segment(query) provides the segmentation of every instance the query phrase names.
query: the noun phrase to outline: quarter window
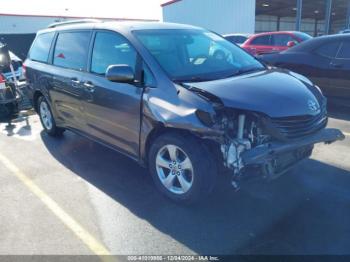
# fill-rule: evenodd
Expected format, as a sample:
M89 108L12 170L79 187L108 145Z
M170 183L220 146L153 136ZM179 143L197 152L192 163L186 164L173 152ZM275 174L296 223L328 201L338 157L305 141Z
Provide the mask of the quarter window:
M334 58L336 55L338 51L339 47L339 42L331 42L323 45L318 48L317 48L315 52L320 55L326 57L330 58Z
M55 33L51 32L52 33L44 33L37 36L29 53L29 58L32 60L46 63L48 60L49 53L53 38Z
M104 75L108 67L111 65L123 64L132 67L135 72L137 54L133 47L129 43L124 37L115 33L103 32L98 32L96 35L93 51L91 65L91 72L97 74Z
M54 59L53 64L59 66L72 69L78 70L82 70L85 68L88 52L91 32L85 31L83 32L67 32L59 33L56 44L54 55Z
M342 59L350 59L350 42L344 42L342 45L341 49L340 49L338 54L337 57L337 58Z
M266 45L266 46L270 45L270 35L266 35L264 36L256 37L252 42L251 44L254 45Z

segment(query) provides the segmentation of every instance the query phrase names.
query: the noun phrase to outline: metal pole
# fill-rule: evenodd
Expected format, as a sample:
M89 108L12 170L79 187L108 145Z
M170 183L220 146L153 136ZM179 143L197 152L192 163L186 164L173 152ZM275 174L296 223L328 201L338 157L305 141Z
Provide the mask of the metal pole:
M282 17L278 16L277 19L277 23L276 28L277 30L275 31L280 31L280 18Z
M302 12L303 0L297 0L297 8L296 12L297 10L296 19L296 31L301 31L302 14Z
M314 27L314 35L315 37L318 36L318 20L316 17Z
M325 35L328 35L330 33L331 21L332 5L332 0L326 0L326 11L325 16L326 14L325 19Z
M346 28L349 29L350 27L350 0L348 4L347 15L347 19L346 22L347 20Z

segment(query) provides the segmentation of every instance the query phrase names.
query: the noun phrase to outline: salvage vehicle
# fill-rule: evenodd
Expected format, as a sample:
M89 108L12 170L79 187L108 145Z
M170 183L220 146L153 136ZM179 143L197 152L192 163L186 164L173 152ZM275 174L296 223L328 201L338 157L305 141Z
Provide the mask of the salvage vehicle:
M194 26L167 23L103 22L71 24L66 22L52 25L38 33L25 63L27 80L33 95L34 104L46 132L52 136L59 136L68 129L109 147L128 156L149 169L157 188L170 199L183 203L193 203L204 198L213 188L221 169L230 173L234 187L255 172L260 178L270 179L275 178L297 163L311 155L315 143L331 143L345 138L338 129L326 129L327 122L326 101L319 88L304 77L282 69L269 69L239 47L212 32ZM213 44L220 47L226 55L220 58L215 57L210 50Z

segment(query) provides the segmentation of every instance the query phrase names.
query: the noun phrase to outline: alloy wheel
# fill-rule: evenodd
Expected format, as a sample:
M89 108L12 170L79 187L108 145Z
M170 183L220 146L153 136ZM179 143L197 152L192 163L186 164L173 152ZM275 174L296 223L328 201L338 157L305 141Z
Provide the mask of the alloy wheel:
M194 177L193 166L191 160L183 150L177 146L173 145L166 145L159 150L156 157L156 166L157 174L161 182L165 188L171 192L179 195L184 194L190 190L193 184Z
M40 104L40 115L42 122L47 130L51 130L53 126L51 110L50 112L48 104L44 101L43 100Z

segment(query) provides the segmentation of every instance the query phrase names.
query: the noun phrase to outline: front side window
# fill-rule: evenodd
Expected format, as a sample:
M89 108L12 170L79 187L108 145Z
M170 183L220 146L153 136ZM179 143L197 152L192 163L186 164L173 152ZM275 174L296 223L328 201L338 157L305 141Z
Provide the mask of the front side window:
M275 34L277 35L272 35L272 45L277 46L287 46L288 42L292 41L296 41L293 37L287 34Z
M339 47L340 43L337 41L333 42L330 42L322 45L314 51L318 54L325 57L330 58L335 58L339 49Z
M153 56L173 81L204 81L225 78L252 70L262 70L266 68L250 55L245 52L241 49L220 36L208 31L189 29L161 29L159 30L140 30L134 31L135 35Z
M98 32L96 35L93 49L91 65L91 72L97 74L101 75L105 75L107 68L111 65L116 65L121 64L129 66L135 70L137 58L137 54L135 50L124 37L116 33L108 32Z
M90 38L91 33L87 31L82 31L80 32L63 32L59 33L56 44L53 63L55 65L67 68L78 70L83 70L85 67L88 55L89 46Z
M32 60L46 63L48 60L48 58L53 38L55 34L56 33L53 32L49 33L44 33L37 36L29 53L29 58Z

